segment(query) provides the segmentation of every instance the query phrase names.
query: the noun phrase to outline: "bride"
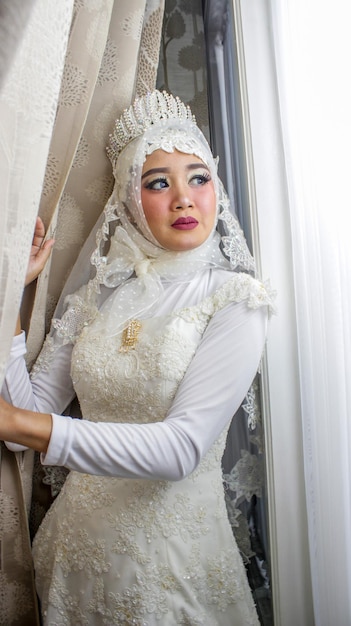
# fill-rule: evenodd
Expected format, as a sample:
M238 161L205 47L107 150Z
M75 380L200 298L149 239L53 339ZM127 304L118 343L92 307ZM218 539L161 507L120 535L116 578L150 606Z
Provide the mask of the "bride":
M116 122L108 149L116 184L95 232L95 250L83 249L65 292L69 294L59 306L49 335L29 379L24 363L25 337L19 326L14 340L0 403L0 436L12 450L30 447L40 452L42 464L64 466L71 470L63 488L40 527L32 546L43 624L171 626L180 625L234 626L259 624L244 567L227 517L222 482L221 461L230 420L245 396L257 370L264 345L271 299L262 283L252 276L254 264L217 173L217 164L190 111L178 98L156 91L136 101ZM54 242L43 244L44 227L38 218L27 282L33 280L44 266ZM74 419L61 414L77 394L83 419Z

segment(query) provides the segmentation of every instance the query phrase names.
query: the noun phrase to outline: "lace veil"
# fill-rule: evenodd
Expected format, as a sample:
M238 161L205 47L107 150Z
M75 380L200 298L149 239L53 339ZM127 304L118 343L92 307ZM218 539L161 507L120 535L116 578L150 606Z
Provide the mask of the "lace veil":
M162 295L164 282L190 280L197 273L217 266L228 271L255 271L254 263L239 224L230 209L229 199L217 174L217 163L203 134L197 126L189 108L176 97L157 90L135 101L116 122L107 151L112 163L115 180L114 188L101 216L84 246L67 282L57 307L52 326L64 342L74 342L85 324L91 323L91 330L112 336L122 331L132 319L151 315ZM214 229L206 241L196 249L179 252L169 251L160 246L148 227L141 204L141 175L145 157L159 148L167 152L177 151L195 155L207 165L215 185L217 212Z

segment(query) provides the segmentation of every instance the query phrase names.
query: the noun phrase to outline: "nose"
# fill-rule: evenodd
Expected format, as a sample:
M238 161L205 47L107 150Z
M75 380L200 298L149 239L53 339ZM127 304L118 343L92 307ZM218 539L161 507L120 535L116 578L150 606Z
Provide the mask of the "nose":
M172 210L181 210L194 207L194 205L188 185L182 183L178 183L174 188L174 196L172 204Z

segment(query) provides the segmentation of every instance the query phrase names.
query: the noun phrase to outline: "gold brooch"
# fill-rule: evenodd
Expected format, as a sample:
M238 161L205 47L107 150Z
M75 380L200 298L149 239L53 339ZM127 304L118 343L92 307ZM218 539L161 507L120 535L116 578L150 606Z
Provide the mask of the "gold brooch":
M138 340L138 336L141 328L141 324L139 320L133 319L129 321L128 326L124 330L122 334L121 345L118 352L127 352L132 349L134 349L136 344Z

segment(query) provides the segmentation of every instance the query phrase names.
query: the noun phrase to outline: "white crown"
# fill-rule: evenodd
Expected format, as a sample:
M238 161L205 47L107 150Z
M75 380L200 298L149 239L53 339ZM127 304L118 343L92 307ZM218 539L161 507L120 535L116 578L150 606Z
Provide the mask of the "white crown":
M127 144L137 137L143 134L149 127L158 123L163 120L175 119L183 121L187 120L196 123L189 106L184 104L177 96L156 90L141 97L136 99L132 105L123 111L120 117L116 120L113 132L109 136L109 141L110 145L107 148L107 153L114 167L120 153Z

